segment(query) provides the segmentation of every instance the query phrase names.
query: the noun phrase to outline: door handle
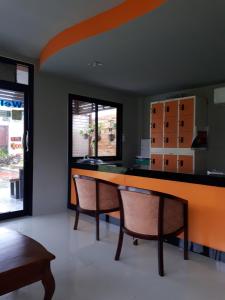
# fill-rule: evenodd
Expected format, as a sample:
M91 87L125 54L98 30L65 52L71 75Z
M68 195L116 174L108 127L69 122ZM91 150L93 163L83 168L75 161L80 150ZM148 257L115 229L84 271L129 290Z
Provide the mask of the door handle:
M28 152L29 152L29 132L27 129L25 132L25 151Z

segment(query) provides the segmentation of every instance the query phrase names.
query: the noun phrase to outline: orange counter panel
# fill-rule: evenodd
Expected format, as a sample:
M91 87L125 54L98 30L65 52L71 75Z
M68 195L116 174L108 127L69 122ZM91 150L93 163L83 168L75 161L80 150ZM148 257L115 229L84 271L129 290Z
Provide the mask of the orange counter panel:
M149 178L103 172L85 170L77 169L73 169L71 173L90 176L110 181L119 184L163 192L177 196L187 200L189 204L189 239L193 242L213 248L221 251L225 251L225 188L198 184L186 183L182 182ZM72 194L71 199L71 203L75 202ZM72 184L71 190L74 192L74 188Z

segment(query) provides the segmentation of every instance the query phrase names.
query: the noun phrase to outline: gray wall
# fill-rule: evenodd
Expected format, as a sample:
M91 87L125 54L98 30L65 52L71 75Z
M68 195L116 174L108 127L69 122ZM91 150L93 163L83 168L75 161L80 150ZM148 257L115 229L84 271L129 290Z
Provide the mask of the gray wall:
M161 100L170 98L183 96L194 95L206 98L208 99L208 134L209 132L208 141L208 149L206 154L207 166L208 169L216 169L220 170L225 171L225 104L215 105L213 102L213 90L215 86L208 86L206 87L196 88L192 89L177 91L172 93L157 95L139 99L139 107L138 111L139 117L139 124L138 128L140 137L145 138L149 138L150 112L149 114L150 105L149 105L151 101Z
M68 121L67 111L68 101L68 94L71 93L95 97L106 100L118 102L123 104L123 131L125 138L123 145L123 158L125 162L129 162L137 153L138 143L138 130L135 122L138 105L137 99L125 94L102 88L97 88L86 85L77 84L72 81L48 74L42 73L36 73L35 79L34 110L34 163L33 186L33 211L34 215L62 212L67 208L67 174L68 135L67 137L68 129L67 125Z

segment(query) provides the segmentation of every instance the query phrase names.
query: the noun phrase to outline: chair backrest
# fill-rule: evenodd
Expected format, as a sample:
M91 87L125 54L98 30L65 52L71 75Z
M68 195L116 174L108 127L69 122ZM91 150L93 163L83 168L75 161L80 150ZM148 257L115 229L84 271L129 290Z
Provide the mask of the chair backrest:
M161 225L162 234L169 234L174 232L178 230L183 227L184 223L183 213L184 205L184 200L173 196L156 192L145 190L136 189L127 187L120 187L122 214L121 213L122 218L123 226L127 229L136 233L146 235L159 235L160 225Z
M120 207L119 200L118 185L110 183L100 180L98 180L97 183L98 193L99 205L99 209L102 210L106 210L115 209Z
M92 210L103 210L119 209L119 203L118 186L115 184L101 180L96 179L89 177L76 175L74 178L75 187L77 192L79 206L83 209Z
M75 187L77 195L77 200L79 205L82 209L91 210L96 210L96 187L97 185L96 180L90 177L83 176L79 176L75 175L74 178Z

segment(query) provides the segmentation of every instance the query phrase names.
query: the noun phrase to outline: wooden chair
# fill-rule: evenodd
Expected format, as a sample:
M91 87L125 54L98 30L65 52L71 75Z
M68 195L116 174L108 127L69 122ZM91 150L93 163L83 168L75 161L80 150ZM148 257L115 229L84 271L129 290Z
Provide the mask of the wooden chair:
M49 252L40 244L36 241L17 232L4 228L0 228L0 296L38 281L42 281L45 291L44 300L51 300L55 289L55 282L50 267L50 262L55 259L55 256Z
M89 213L94 213L96 220L96 240L99 240L99 216L100 214L112 212L120 210L119 205L118 187L116 184L105 181L84 176L75 175L73 178L74 182L77 199L76 214L75 219L74 230L77 230L80 212Z
M163 243L164 239L174 236L176 236L182 232L184 232L184 259L188 260L188 202L184 200L171 195L145 190L136 189L127 187L119 187L121 213L120 231L117 249L115 257L115 260L119 260L122 247L124 232L129 235L139 239L154 240L158 240L158 271L160 276L164 276L163 249Z

